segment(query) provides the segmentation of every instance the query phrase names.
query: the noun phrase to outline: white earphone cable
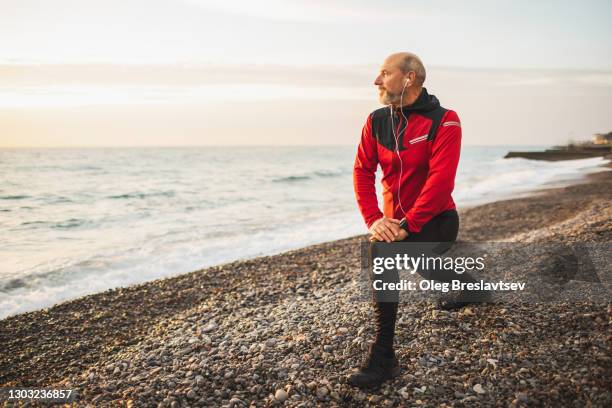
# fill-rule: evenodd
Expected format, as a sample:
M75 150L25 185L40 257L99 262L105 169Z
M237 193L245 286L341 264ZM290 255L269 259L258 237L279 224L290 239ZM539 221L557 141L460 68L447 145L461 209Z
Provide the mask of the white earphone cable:
M398 180L398 191L397 195L401 210L405 216L406 212L403 207L401 199L401 183L403 171L403 166L401 156L399 150L399 135L403 133L406 130L408 123L407 117L404 114L401 105L403 101L403 97L405 89L408 84L408 81L405 81L400 98L400 112L405 121L404 127L396 133L395 128L393 117L393 105L391 104L389 105L390 109L391 123L391 129L396 143L395 144L396 148L395 151L398 157L400 166L400 174Z

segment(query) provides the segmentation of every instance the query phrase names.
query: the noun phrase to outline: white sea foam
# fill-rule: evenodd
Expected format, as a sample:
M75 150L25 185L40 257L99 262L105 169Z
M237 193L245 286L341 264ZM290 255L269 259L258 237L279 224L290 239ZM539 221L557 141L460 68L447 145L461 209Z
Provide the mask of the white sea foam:
M530 192L539 187L559 185L580 178L589 173L608 170L600 166L606 162L603 158L594 158L554 162L529 160L521 158L504 159L500 158L476 163L477 159L473 158L474 163L466 163L464 170L459 172L455 190L453 195L457 204L473 205L507 197L520 193Z

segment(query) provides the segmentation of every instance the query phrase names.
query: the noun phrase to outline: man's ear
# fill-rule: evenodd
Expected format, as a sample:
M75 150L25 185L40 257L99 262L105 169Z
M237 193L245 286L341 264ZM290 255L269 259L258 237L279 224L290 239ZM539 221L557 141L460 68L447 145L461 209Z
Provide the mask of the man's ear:
M404 79L403 82L404 86L409 86L413 84L416 78L416 73L412 71L410 71Z

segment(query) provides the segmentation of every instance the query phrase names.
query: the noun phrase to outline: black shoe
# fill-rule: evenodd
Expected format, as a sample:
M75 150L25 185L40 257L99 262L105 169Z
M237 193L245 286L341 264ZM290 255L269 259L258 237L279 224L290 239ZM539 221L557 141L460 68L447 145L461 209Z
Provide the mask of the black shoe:
M492 295L490 291L461 291L457 296L447 296L441 297L437 300L436 305L438 309L449 311L459 309L471 304L484 303L492 302Z
M370 347L368 356L364 365L359 368L358 371L350 375L347 380L349 384L361 388L378 388L382 383L395 377L400 374L400 369L398 361L394 353L392 357L386 357L383 350L373 343Z

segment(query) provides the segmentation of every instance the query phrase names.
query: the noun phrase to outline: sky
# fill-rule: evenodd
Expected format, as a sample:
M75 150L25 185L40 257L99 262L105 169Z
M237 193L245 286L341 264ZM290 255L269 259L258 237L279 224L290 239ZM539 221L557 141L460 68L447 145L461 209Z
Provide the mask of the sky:
M594 132L612 131L612 31L612 1L467 1L463 2L271 0L267 1L169 0L0 0L0 147L249 144L355 144L367 114L379 107L373 80L384 56L397 51L413 51L423 59L429 73L425 86L442 101L443 106L456 110L462 121L466 144L551 144L588 137Z

